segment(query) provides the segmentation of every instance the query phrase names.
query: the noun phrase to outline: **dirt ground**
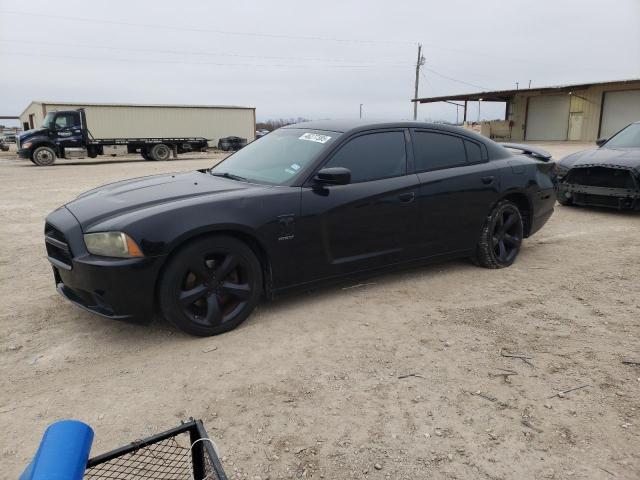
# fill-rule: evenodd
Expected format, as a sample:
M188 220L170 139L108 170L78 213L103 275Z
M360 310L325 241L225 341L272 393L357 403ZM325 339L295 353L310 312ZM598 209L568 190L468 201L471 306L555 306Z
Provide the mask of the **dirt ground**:
M246 323L233 332L209 339L190 338L159 322L137 325L105 320L74 307L56 294L42 239L44 217L80 192L104 183L135 176L205 167L221 156L198 154L164 163L129 160L68 161L40 169L7 153L0 155L0 359L0 477L15 479L31 458L45 427L56 419L74 417L89 423L95 428L94 455L173 426L190 417L201 418L219 448L227 474L234 479L324 478L329 479L545 479L549 478L640 479L640 367L621 363L627 359L640 361L640 214L560 206L542 232L527 240L515 266L493 272L461 260L375 277L360 284L326 289L261 305ZM553 153L567 153L584 145L548 145ZM508 353L529 357L524 359L502 356Z

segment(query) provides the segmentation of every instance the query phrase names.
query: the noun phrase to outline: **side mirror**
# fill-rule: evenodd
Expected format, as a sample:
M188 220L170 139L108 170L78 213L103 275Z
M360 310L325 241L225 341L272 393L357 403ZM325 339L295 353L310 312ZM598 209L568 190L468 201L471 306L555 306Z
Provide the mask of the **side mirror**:
M351 179L351 173L349 169L342 167L332 167L328 168L324 168L317 172L316 176L314 177L314 181L319 184L330 185L345 185L350 183Z
M596 145L600 147L601 146L605 143L606 143L608 139L606 138L600 138L596 140Z

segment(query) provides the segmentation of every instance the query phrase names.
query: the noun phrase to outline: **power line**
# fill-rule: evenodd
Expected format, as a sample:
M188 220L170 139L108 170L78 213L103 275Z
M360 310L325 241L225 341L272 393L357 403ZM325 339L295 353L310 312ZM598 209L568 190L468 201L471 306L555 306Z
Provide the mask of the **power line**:
M437 89L433 87L435 86L433 84L424 73L423 71L420 71L420 75L421 75L424 81L434 93L434 96L440 96L438 95L437 94Z
M162 24L152 24L93 18L58 15L54 15L32 12L6 11L0 11L0 14L22 16L48 18L62 20L99 23L113 25L174 30L216 34L220 35L243 36L251 37L296 40L319 41L363 44L416 45L417 42L402 40L346 39L348 38L312 36L290 35L222 30L190 27ZM467 55L480 56L502 62L506 61L527 63L556 68L559 65L542 62L525 57L508 57L491 55L478 51L445 47L439 45L421 42L423 46L435 49Z
M185 31L207 33L212 33L220 35L245 36L252 37L296 40L325 41L349 43L375 44L415 45L416 42L387 40L357 39L350 39L330 37L308 36L274 34L264 33L232 31L187 27L183 27L174 25L127 22L115 20L57 15L30 12L8 11L0 11L0 14L35 17L48 18L78 22L90 22L114 25L119 25L137 27L168 29L180 31Z
M126 51L183 55L210 56L220 56L224 57L281 60L323 61L345 63L374 63L372 62L361 62L356 60L342 59L310 57L277 56L257 55L247 55L231 53L208 52L198 51L149 49L128 47L120 47L101 45L94 45L57 42L49 42L21 40L0 39L0 42L10 43L40 45L57 46L62 46L76 48L103 49L107 50ZM397 61L384 61L380 62L376 61L375 65L410 65L410 63L401 63Z
M450 77L430 68L424 67L422 67L426 70L436 75L446 79L452 81L470 86L484 90L491 90L487 87L486 87L456 79L452 77Z
M389 65L369 64L347 65L313 64L269 64L247 63L229 63L207 62L193 62L174 60L135 59L123 58L95 57L89 57L62 55L42 54L37 54L18 52L7 52L3 55L13 55L23 57L52 58L96 61L105 61L131 63L183 64L188 65L203 65L239 67L270 67L293 68L308 68L312 67L327 68L359 68L400 67L405 68L408 64Z

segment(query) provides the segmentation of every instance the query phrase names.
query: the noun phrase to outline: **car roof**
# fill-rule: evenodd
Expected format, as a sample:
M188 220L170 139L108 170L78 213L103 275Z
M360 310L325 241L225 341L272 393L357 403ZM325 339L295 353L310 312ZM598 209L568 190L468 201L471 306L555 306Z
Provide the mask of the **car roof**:
M506 157L512 155L506 149L490 139L470 130L459 127L437 123L422 122L414 121L375 121L353 120L323 120L303 122L289 125L281 128L288 129L298 129L321 130L343 133L354 133L373 129L396 128L421 128L446 132L453 133L471 138L485 145L488 151L490 159Z
M353 120L320 120L318 121L309 121L288 125L282 128L312 129L319 130L324 130L345 133L357 130L364 130L376 128L426 128L453 131L460 131L460 128L442 124L413 121L375 121ZM468 132L468 130L463 131Z

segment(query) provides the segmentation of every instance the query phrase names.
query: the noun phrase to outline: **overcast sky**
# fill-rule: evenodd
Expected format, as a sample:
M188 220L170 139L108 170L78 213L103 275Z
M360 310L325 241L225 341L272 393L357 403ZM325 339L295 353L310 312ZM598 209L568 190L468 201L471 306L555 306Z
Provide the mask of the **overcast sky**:
M187 104L227 104L255 106L259 120L284 117L329 118L357 118L362 102L365 118L411 119L417 43L422 43L426 64L420 79L420 97L499 89L521 87L540 86L619 79L640 78L640 0L569 0L395 1L324 1L319 3L295 1L191 1L111 0L107 2L67 0L63 2L0 0L0 115L18 115L31 100ZM419 106L419 119L456 120L456 108L446 104ZM498 118L503 112L483 104L481 117ZM478 113L473 106L468 115L474 120Z

